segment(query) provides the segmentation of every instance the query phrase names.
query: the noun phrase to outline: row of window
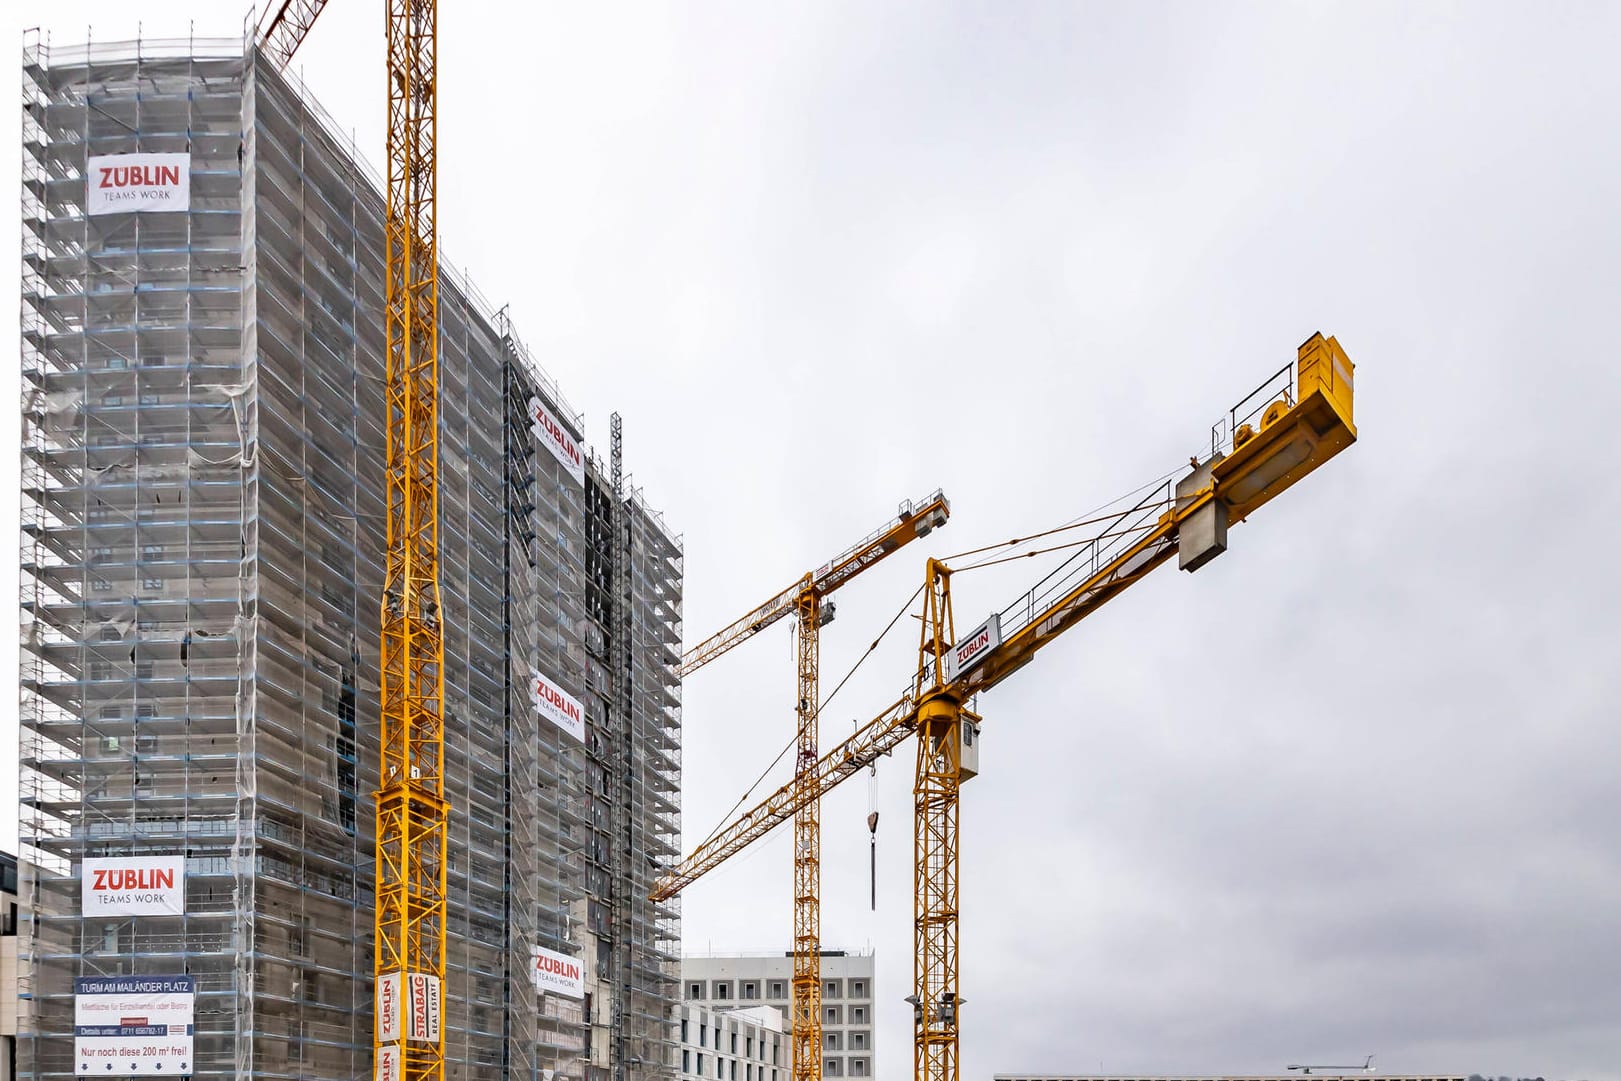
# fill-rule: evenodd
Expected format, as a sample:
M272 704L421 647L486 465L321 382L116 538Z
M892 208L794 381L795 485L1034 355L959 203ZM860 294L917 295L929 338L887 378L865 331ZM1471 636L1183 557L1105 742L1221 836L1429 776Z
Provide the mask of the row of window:
M789 982L782 980L759 981L755 980L739 980L737 984L738 998L744 1000L757 1000L761 998L762 981L767 989L766 999L784 1000L788 998ZM712 981L710 993L715 1001L730 1000L733 996L733 981L727 980ZM823 988L823 999L840 999L844 997L844 980L825 980ZM850 979L849 984L849 999L864 999L868 997L867 981L863 979ZM689 981L686 998L690 1000L703 1000L706 996L706 984L701 981Z
M738 1078L737 1059L728 1059L682 1049L681 1070L684 1075L708 1080L711 1058L714 1066L713 1077L718 1081L778 1081L778 1069L769 1068L745 1061L742 1079ZM829 1058L824 1060L822 1073L826 1077L845 1076L863 1078L870 1076L868 1059L862 1058L843 1059ZM847 1060L848 1072L844 1071Z
M709 1060L713 1058L714 1072L713 1077L720 1081L740 1081L737 1068L737 1059L724 1059L719 1056L708 1056L701 1052L695 1054L689 1049L682 1049L681 1073L708 1079ZM742 1081L778 1081L779 1070L745 1061Z
M709 1037L710 1025L701 1022L698 1026L698 1047L709 1047ZM755 1057L755 1037L746 1035L744 1043L744 1055L749 1058ZM682 1043L691 1043L689 1019L683 1018L681 1022L680 1035ZM772 1041L770 1045L772 1064L779 1064L780 1038ZM723 1033L718 1025L714 1027L714 1050L722 1050ZM730 1052L735 1055L739 1052L739 1034L733 1031L730 1035ZM761 1059L765 1059L766 1041L762 1036L759 1041Z

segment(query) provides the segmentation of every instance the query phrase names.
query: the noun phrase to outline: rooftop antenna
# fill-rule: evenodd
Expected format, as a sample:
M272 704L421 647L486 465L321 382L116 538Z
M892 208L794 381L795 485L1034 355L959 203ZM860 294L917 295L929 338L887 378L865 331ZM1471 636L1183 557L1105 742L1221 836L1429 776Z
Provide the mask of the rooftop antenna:
M1315 1070L1322 1071L1326 1070L1337 1071L1359 1071L1369 1073L1374 1071L1373 1062L1374 1056L1369 1054L1361 1066L1312 1065L1294 1064L1287 1065L1287 1069L1291 1071L1299 1071L1304 1075L1310 1075Z

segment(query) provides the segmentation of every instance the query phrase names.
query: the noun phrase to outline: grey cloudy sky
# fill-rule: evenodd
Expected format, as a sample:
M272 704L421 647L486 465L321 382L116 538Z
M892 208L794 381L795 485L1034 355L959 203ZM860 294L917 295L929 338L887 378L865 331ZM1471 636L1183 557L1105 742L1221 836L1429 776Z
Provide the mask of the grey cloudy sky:
M1618 577L1608 549L1621 518L1609 440L1621 394L1611 335L1621 275L1619 7L1606 4L884 4L522 5L442 4L442 233L448 253L516 323L604 445L609 410L621 410L635 479L685 536L689 643L876 526L901 498L945 486L955 521L851 587L824 639L824 686L843 673L921 579L922 558L1058 524L1174 467L1207 440L1208 425L1316 330L1337 335L1357 365L1359 445L1233 534L1231 552L1194 578L1162 570L985 698L984 772L964 792L964 1077L1005 1070L1256 1071L1377 1054L1381 1068L1621 1079L1621 838ZM879 1076L894 1081L909 1070L910 760L899 755L825 803L824 941L879 953ZM693 678L686 691L686 836L703 836L791 735L791 638L780 628ZM789 932L789 850L781 837L688 891L683 918L689 950L782 949ZM332 6L301 58L303 76L374 161L382 158L381 11L345 0ZM887 703L908 674L909 642L878 651L829 711L824 743ZM67 40L134 36L129 4L59 2L23 13ZM147 36L238 32L241 14L208 4L141 6ZM960 621L972 625L1039 572L1023 563L998 577L958 579ZM878 911L868 912L865 813L880 806ZM16 177L16 118L4 114L5 176Z

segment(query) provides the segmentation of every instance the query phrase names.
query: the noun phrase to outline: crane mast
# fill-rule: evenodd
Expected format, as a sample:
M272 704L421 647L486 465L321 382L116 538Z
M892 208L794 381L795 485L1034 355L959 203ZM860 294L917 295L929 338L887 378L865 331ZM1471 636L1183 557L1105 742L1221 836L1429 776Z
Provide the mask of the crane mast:
M444 652L439 558L438 351L438 295L436 209L437 0L387 0L387 157L385 304L386 549L380 623L380 786L375 795L376 819L374 1075L377 1081L444 1081L443 991L446 953L448 818L444 784ZM328 0L285 0L260 37L259 45L277 68L286 67Z
M797 777L716 833L655 884L654 900L670 898L798 813L802 801L818 798L912 736L917 737L914 807L914 1066L916 1081L960 1081L958 1042L961 993L958 968L960 899L959 800L961 783L978 771L967 766L969 741L977 741L979 717L966 704L1032 661L1042 648L1175 555L1185 570L1197 570L1226 549L1227 529L1324 464L1357 439L1353 419L1353 366L1335 339L1317 334L1299 347L1297 361L1264 382L1213 429L1211 453L1178 482L1161 486L1118 514L1054 570L1005 608L959 638L954 628L949 567L934 559L927 561L923 621L916 673L907 693L818 760L810 777Z
M688 651L679 669L685 677L791 613L796 616L796 724L793 792L794 850L794 882L793 969L790 1012L792 1081L821 1081L820 876L820 829L818 796L819 631L834 615L830 594L912 540L926 535L949 519L949 503L939 490L920 502L902 502L898 515L828 562Z
M444 645L440 596L438 446L438 293L436 211L437 0L389 0L387 22L387 184L385 312L386 334L386 550L381 617L381 771L376 803L376 894L374 968L379 999L374 1026L374 1063L379 1081L442 1081L444 1076L443 985L446 951L446 886L449 808L444 791ZM383 996L399 991L429 1007L402 1026L401 1009L386 1010Z

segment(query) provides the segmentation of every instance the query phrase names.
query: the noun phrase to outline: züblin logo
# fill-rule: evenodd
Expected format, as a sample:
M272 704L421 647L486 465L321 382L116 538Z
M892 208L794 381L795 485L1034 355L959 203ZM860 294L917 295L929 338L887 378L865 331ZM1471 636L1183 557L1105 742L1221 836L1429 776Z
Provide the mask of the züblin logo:
M179 166L132 165L128 166L99 167L99 187L103 189L134 187L157 187L178 185L180 181L180 170Z

